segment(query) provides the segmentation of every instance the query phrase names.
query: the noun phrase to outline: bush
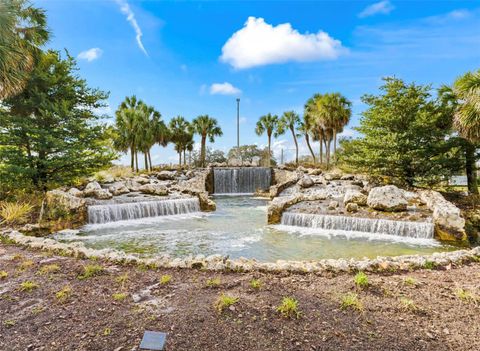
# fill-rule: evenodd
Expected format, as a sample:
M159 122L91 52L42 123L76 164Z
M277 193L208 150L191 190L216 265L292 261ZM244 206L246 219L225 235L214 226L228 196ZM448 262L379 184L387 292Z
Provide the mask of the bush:
M84 270L82 274L78 276L78 279L82 280L86 279L99 275L103 272L103 267L99 265L87 265L83 267L83 271Z
M296 299L289 297L284 297L281 304L277 307L277 311L281 313L285 318L293 318L291 317L299 318L301 313L298 310L298 302Z
M215 304L215 309L216 307L217 311L221 313L224 309L229 307L238 302L239 300L239 298L226 295L222 293L217 300Z
M30 213L34 210L32 205L28 203L10 202L2 202L0 205L0 216L2 220L0 224L5 223L9 225L16 224L21 224L26 222Z
M355 275L354 280L356 286L362 289L367 287L369 284L368 277L364 272L360 272Z

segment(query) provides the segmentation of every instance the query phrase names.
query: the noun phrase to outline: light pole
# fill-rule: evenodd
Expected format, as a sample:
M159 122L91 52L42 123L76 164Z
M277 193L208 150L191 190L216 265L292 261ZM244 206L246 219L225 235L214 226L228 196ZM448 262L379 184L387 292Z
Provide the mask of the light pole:
M237 152L240 152L239 147L239 108L240 98L238 98L236 99L237 103Z

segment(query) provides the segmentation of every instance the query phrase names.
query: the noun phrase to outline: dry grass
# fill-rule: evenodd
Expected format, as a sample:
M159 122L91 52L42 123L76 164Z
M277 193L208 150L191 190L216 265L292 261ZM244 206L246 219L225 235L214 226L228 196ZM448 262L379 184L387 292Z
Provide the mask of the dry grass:
M30 203L24 202L26 203L16 202L2 202L0 205L0 217L1 219L0 224L4 223L9 225L16 224L20 224L25 223L28 219L29 214L33 211L33 207Z

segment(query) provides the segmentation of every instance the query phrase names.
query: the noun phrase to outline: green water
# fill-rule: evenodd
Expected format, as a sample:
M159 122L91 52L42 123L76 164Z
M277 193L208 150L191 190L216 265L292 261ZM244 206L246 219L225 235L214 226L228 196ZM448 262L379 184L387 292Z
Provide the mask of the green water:
M260 261L291 260L307 260L329 258L356 258L410 254L425 254L441 251L454 250L455 247L443 245L432 239L417 239L343 231L331 231L307 229L279 225L275 226L266 226L267 200L244 196L232 197L215 197L217 211L209 214L201 213L180 216L162 217L87 226L77 235L58 235L57 239L64 241L82 241L90 248L114 248L148 257L154 255L167 253L172 256L181 257L191 254L215 254L228 255L232 258L244 257L255 258Z

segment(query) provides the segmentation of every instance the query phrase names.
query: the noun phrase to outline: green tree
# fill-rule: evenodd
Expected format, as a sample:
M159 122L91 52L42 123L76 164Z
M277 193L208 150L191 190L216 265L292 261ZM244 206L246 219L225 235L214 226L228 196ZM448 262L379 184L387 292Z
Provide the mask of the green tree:
M296 131L300 123L300 117L296 112L292 111L288 111L283 113L278 122L277 130L275 136L284 134L287 129L291 132L294 142L296 150L296 156L295 161L298 166L298 144Z
M308 113L304 113L303 118L299 125L299 130L303 135L308 148L311 154L313 163L316 163L315 155L310 143L310 136L313 132L313 124L311 121L311 117Z
M171 119L169 123L169 127L170 131L169 132L171 136L170 140L175 145L174 148L179 155L179 166L183 165L182 164L182 154L187 147L187 146L193 138L192 134L190 131L190 124L183 116L178 116Z
M268 142L268 154L271 155L271 136L276 130L278 126L278 115L271 115L269 112L267 115L261 116L257 122L255 131L258 136L262 136L265 132L267 134ZM268 166L271 166L271 162L269 159Z
M67 55L66 59L62 59L60 52L49 51L40 55L38 63L31 73L22 92L3 101L0 113L0 177L3 183L9 181L18 185L33 185L36 189L46 190L51 187L67 183L80 176L88 175L109 164L117 156L111 151L105 125L100 123L100 118L94 114L94 109L104 106L108 94L88 87L86 81L77 76L75 60Z
M44 10L31 6L29 2L24 0L0 0L0 99L4 99L20 92L24 87L31 71L35 65L41 52L40 47L48 41L49 33L46 27L46 18Z
M362 134L362 138L342 142L342 160L348 165L373 175L387 176L392 177L399 182L410 186L426 184L430 185L444 179L462 166L461 160L458 155L459 150L457 140L448 137L451 129L451 118L440 103L431 97L429 86L406 84L402 80L394 78L385 78L380 95L364 95L361 100L370 107L361 114L360 126L356 129Z
M201 137L201 153L202 167L205 167L206 151L206 141L208 136L209 141L213 143L216 136L222 136L223 133L216 119L212 118L207 115L202 115L195 118L192 122L191 127L191 131Z
M454 127L459 133L462 138L461 143L465 156L465 168L467 177L468 189L471 194L478 194L477 178L476 173L476 162L477 158L476 151L480 138L480 70L474 72L469 72L457 79L454 83L452 87L447 86L443 86L438 90L442 100L450 110L453 121Z
M224 152L220 150L215 150L207 146L206 151L206 162L207 164L214 163L223 163L227 161L226 157ZM202 161L201 158L201 152L198 150L193 150L192 155L192 160L193 164L197 166L201 166Z
M144 155L145 170L152 170L153 168L150 152L155 143L165 147L168 142L169 134L168 129L161 118L161 114L152 107L145 104L140 104L138 111L139 128L138 133L139 134L138 141L138 148Z

